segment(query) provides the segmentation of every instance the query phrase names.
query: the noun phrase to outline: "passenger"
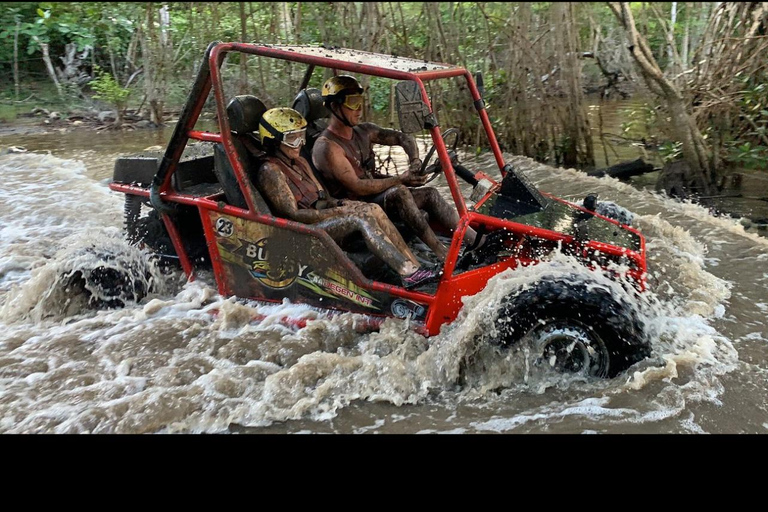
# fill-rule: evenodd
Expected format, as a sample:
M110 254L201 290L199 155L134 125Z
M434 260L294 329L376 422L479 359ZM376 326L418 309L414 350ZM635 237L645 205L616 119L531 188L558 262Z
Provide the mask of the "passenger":
M309 164L299 153L306 140L306 120L295 110L288 108L276 108L266 111L259 123L259 133L268 156L257 173L256 184L275 213L295 221L313 225L324 230L337 242L355 232L360 232L368 249L398 273L405 289L434 280L437 276L434 271L420 268L419 262L410 250L398 231L379 206L347 199L338 200L327 194L323 187L315 177Z
M322 89L325 105L332 115L328 126L316 140L312 153L313 163L325 180L331 193L336 197L357 199L379 205L392 218L400 217L440 259L444 260L448 251L435 235L423 213L452 233L460 220L456 209L445 201L436 189L431 187L417 188L425 183L426 177L418 174L422 163L414 138L400 131L382 128L372 123L360 123L363 103L363 89L354 77L340 74L326 81ZM409 166L406 172L397 176L374 174L375 161L373 149L373 143L402 146L409 159ZM477 234L472 228L468 228L464 239L470 247L474 246Z

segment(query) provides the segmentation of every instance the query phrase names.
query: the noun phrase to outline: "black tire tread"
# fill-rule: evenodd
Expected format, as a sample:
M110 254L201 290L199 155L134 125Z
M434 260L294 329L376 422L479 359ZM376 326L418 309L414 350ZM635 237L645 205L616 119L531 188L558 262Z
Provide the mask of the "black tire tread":
M604 341L610 355L610 367L607 377L614 377L634 364L650 355L650 346L644 334L644 327L630 303L625 300L618 300L607 290L593 283L581 282L573 283L560 279L544 279L531 288L509 298L507 304L502 307L497 323L501 335L498 341L503 345L508 346L517 342L540 320L562 320L575 319L593 329Z

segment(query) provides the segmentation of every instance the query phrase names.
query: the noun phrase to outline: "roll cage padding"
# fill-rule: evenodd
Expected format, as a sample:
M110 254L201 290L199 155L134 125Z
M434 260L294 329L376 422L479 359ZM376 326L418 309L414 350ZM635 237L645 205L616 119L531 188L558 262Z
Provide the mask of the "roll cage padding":
M301 151L302 156L307 160L315 176L326 189L327 188L322 175L315 166L312 160L312 151L315 141L328 125L328 119L332 113L324 106L324 99L320 90L316 88L308 88L299 92L294 100L292 108L301 114L307 122L307 140L305 145Z
M258 130L259 121L267 109L264 103L254 95L240 95L232 98L226 108L232 134L232 142L250 181L249 191L252 195L253 203L260 213L271 215L271 211L266 202L253 184L255 175L259 168L265 155L261 143L256 134ZM214 172L223 189L226 199L231 205L246 209L247 204L225 150L223 144L217 143L214 147Z

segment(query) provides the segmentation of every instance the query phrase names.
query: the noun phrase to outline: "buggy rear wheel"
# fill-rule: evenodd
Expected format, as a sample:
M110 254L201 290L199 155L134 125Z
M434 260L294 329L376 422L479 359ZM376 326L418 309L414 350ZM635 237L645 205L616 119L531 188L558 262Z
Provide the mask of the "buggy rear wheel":
M58 277L56 286L62 290L67 301L72 300L81 304L82 308L95 310L121 308L131 303L139 303L150 293L157 292L162 275L158 267L142 253L131 246L106 243L76 248L69 252Z

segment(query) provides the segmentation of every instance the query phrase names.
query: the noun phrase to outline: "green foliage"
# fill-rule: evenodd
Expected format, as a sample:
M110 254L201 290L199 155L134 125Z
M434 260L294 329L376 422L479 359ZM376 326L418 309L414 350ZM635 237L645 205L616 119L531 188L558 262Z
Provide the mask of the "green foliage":
M659 154L665 163L674 161L679 160L682 156L682 143L675 141L667 141L660 145L659 150Z
M747 74L739 72L734 76L733 83L736 92L731 94L738 95L738 100L735 105L736 112L731 112L727 126L720 126L721 119L716 116L710 120L709 132L715 131L719 134L722 141L722 157L728 163L735 166L753 169L768 169L768 96L767 73Z
M748 141L742 144L732 143L728 145L728 159L732 162L749 169L768 169L768 147L761 145L754 146Z
M96 93L93 97L96 99L102 99L114 105L118 110L122 110L125 106L130 93L129 89L121 87L110 73L104 71L99 66L95 66L95 70L97 77L90 82L90 86Z
M444 34L435 28L434 11L417 2L377 2L375 23L364 19L361 2L286 2L288 20L283 20L283 3L245 2L247 40L265 43L326 44L361 48L374 32L378 38L375 51L422 59L429 57L463 65L473 73L482 70L485 78L485 97L499 140L507 148L516 149L511 134L515 132L513 111L518 88L527 86L532 108L540 108L550 91L541 91L535 74L553 54L551 49L558 34L552 18L552 2L531 3L527 43L519 39L521 2L441 2L436 5ZM19 64L23 88L42 97L41 90L58 97L42 64L40 43L48 44L52 61L57 65L67 43L76 43L78 51L93 48L87 60L100 66L91 85L97 97L123 109L129 98L129 90L120 86L144 63L141 46L136 44L137 28L143 26L148 5L157 13L163 3L57 2L0 3L0 65L4 86L12 80L13 40L18 30ZM240 2L170 2L169 6L173 61L165 97L168 108L177 108L185 99L205 47L213 40L241 41ZM735 77L738 87L735 93L728 91L731 125L725 126L725 115L698 119L713 145L716 140L725 161L749 167L765 166L768 128L768 71L761 74ZM252 58L248 66L248 82L254 93L275 105L290 105L305 68L294 63ZM625 38L609 8L603 3L583 3L574 6L578 24L579 51L591 51L595 28L600 30L604 52L616 52L606 42L625 44ZM465 90L455 86L433 85L429 93L439 111L440 124L460 127L464 136L474 139L478 122ZM667 65L668 53L664 27L651 8L651 4L668 24L671 19L671 3L634 2L630 4L639 31L644 35L662 69ZM623 110L622 135L636 140L663 132L664 118L648 103ZM679 48L686 23L698 45L711 5L678 2L674 35ZM389 108L390 81L373 78L369 90L370 106L376 114L386 114ZM552 132L537 141L536 151L545 156L553 143L563 148L562 127L555 120L545 127L530 126L531 133ZM666 160L680 157L680 143L666 142L660 150ZM603 80L592 60L584 65L584 72L595 84ZM234 68L226 77L230 82L239 80L238 59L234 54L226 63ZM519 51L520 65L505 68L508 54ZM323 70L317 69L310 85L320 87ZM137 75L134 84L140 86L145 75ZM294 26L300 20L300 31Z
M377 112L388 112L390 101L390 88L391 80L371 78L370 85L368 90L369 96L373 110Z

